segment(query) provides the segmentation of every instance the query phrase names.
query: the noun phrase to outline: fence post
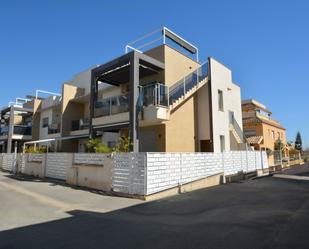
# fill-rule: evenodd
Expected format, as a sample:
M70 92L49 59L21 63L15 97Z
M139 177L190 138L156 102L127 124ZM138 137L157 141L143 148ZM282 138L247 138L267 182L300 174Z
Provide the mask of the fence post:
M179 192L181 193L182 179L182 170L183 160L183 156L182 155L184 154L180 153L180 174L179 185L180 187Z
M249 170L248 165L248 150L246 150L246 173L248 173L248 168Z
M144 155L144 194L146 197L147 193L147 177L148 179L147 175L148 173L147 160L148 154L147 151Z
M225 173L225 169L224 156L224 152L221 152L222 164L223 178L223 184L227 183L226 182Z
M46 170L47 166L48 152L44 154L44 160L42 160L43 175L43 177L46 177Z
M280 162L281 170L283 168L283 164L282 155L282 151L280 148L279 153L280 158Z

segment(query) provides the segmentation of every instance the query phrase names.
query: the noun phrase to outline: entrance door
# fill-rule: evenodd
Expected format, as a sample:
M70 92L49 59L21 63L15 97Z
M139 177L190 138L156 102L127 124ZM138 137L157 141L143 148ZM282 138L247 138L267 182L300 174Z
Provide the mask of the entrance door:
M211 145L211 141L209 140L200 140L200 152L212 152Z

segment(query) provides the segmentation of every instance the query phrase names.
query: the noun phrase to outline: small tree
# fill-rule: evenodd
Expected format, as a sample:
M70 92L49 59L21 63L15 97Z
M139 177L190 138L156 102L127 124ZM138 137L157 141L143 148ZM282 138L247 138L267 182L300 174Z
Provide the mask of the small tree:
M302 148L303 150L302 145L302 140L300 132L297 132L296 138L295 141L295 149L300 150L298 151L302 152Z
M274 149L276 150L280 150L279 151L283 150L284 146L283 142L279 139L277 140L276 141L274 145Z

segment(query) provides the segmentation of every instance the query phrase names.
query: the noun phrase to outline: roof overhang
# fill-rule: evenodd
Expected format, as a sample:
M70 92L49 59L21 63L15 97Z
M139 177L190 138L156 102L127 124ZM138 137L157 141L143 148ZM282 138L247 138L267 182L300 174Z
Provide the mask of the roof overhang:
M33 141L25 142L24 145L34 144L38 144L43 143L59 141L66 140L71 140L76 139L89 137L89 135L87 134L83 135L71 136L61 137L60 137L45 139Z
M112 85L118 86L123 83L129 82L130 76L130 62L132 57L135 56L139 59L140 68L140 78L147 77L156 74L165 68L165 64L145 54L135 51L129 53L115 59L99 66L93 69L92 71L94 75L97 79L97 81L105 83Z

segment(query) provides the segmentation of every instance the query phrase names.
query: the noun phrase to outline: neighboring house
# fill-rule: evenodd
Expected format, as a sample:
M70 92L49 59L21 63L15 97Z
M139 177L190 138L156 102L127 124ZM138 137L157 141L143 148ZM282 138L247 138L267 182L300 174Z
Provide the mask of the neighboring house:
M9 153L14 152L15 148L20 151L24 142L32 140L32 124L33 106L29 104L27 99L23 99L17 98L15 103L11 103L6 107L1 110L0 119L0 153Z
M287 142L286 137L286 129L276 120L272 118L272 114L266 107L266 106L253 99L243 100L242 103L243 130L246 137L251 146L253 146L255 150L268 150L273 152L275 149L275 143L279 140L285 145L283 151L283 156L287 156L288 150Z

